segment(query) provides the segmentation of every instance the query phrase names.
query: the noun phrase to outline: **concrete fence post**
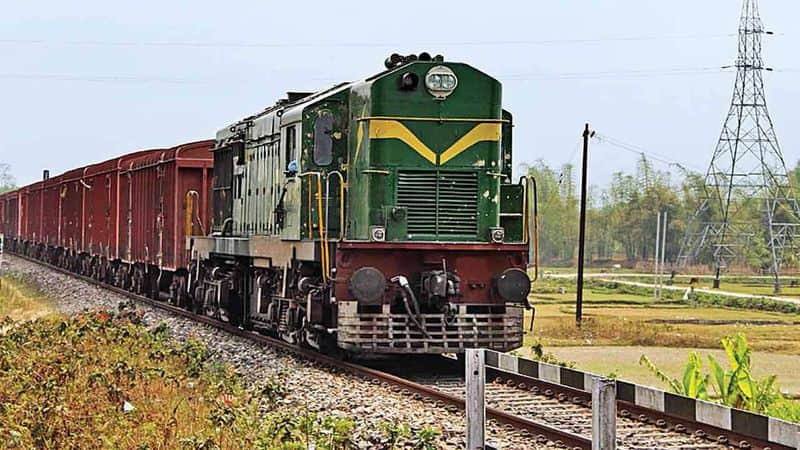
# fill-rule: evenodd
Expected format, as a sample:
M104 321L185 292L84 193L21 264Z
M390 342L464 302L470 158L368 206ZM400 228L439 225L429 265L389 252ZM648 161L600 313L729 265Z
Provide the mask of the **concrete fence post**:
M616 382L612 379L597 377L592 377L592 450L615 450L616 438Z
M486 416L485 401L485 351L482 349L466 349L465 377L466 383L466 402L467 450L483 450L485 445L485 420Z

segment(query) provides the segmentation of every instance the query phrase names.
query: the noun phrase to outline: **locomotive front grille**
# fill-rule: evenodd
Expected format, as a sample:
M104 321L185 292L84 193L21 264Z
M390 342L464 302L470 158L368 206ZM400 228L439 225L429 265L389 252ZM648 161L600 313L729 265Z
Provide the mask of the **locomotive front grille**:
M487 348L503 352L518 348L522 345L523 333L522 326L524 314L523 307L516 305L459 305L453 320L447 323L443 322L441 314L422 314L420 318L425 330L424 335L407 314L391 313L389 305L383 305L379 311L369 312L360 312L356 301L341 301L338 306L337 339L339 347L359 353L432 354L462 352L469 348Z
M476 236L478 231L477 215L478 203L478 180L476 172L414 171L406 170L398 172L397 205L407 209L407 228L409 236L418 235L426 235L439 237Z

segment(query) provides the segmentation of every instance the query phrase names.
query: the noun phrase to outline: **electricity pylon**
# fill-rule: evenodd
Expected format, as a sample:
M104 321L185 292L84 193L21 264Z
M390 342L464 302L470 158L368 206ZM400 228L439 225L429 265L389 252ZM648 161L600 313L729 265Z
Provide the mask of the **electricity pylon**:
M735 260L744 258L743 250L757 248L769 259L776 293L780 291L780 267L788 252L794 252L800 240L800 211L765 101L763 72L772 70L764 67L762 57L762 35L773 33L765 31L759 14L757 0L744 0L738 31L738 57L735 63L736 78L731 105L704 181L704 192L699 206L689 223L676 263L679 268L696 262L702 256L713 256L716 274L713 286L718 287L720 272Z

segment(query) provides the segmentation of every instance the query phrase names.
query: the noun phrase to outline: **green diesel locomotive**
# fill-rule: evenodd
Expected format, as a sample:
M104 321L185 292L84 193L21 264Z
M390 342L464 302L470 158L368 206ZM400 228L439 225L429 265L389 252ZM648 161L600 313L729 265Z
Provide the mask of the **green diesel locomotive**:
M532 180L512 180L512 115L502 108L502 83L469 65L423 54L403 57L396 54L387 59L385 72L315 93L292 93L265 110L219 130L214 152L213 233L207 237L190 237L192 264L186 294L197 311L248 327L275 333L289 342L367 355L425 353L462 353L466 348L483 347L505 351L521 346L523 314L531 284L527 269L535 254L535 198Z

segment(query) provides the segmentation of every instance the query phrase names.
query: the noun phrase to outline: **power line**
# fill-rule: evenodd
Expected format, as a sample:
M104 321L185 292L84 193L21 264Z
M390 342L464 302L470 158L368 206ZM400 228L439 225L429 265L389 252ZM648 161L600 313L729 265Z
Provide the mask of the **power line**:
M595 138L599 140L600 143L605 143L617 148L639 155L644 155L653 160L669 165L675 165L685 170L689 167L695 172L701 173L704 171L697 166L683 161L676 160L664 155L649 151L642 147L632 144L630 144L604 134L596 133Z
M381 48L385 47L400 48L407 48L411 46L427 46L431 45L448 46L498 46L521 45L563 45L586 44L609 42L627 42L681 40L695 40L728 38L734 34L688 34L686 35L664 35L614 36L590 38L528 40L468 41L419 41L415 43L405 42L386 42L380 43L363 41L334 43L328 42L291 42L203 41L126 41L80 40L26 39L0 39L0 45L33 46L68 46L91 47L166 47L189 48L316 48L361 47Z
M105 83L156 83L179 84L210 84L214 82L226 82L235 81L239 83L246 83L250 81L246 79L232 80L228 78L173 78L157 76L135 75L92 74L86 75L35 73L0 73L0 79L71 81L79 81ZM651 76L707 73L712 70L720 71L720 68L679 68L677 69L640 69L593 72L574 72L539 74L524 74L500 75L496 77L503 81L529 80L566 79L621 78L626 76L645 77ZM322 77L313 77L308 80L324 82L331 82L340 81L342 78Z
M208 84L210 80L205 80L142 76L106 75L85 75L51 74L2 73L0 73L0 79L11 80L11 79L26 80L51 81L66 81L70 82L74 81L83 82L110 83L125 83L129 84L136 83L154 83L177 84L190 84L199 85Z
M713 74L725 73L725 69L718 67L698 67L696 68L677 68L655 69L641 69L621 70L590 72L539 73L521 74L514 74L500 78L503 80L550 80L554 79L559 80L605 79L612 78L616 79L621 78L649 78L667 76L696 75Z

